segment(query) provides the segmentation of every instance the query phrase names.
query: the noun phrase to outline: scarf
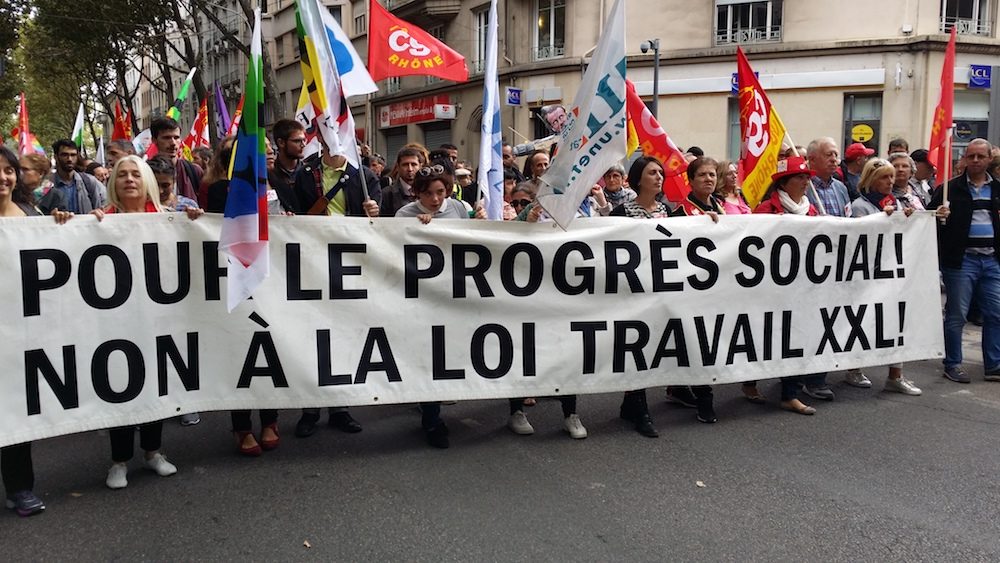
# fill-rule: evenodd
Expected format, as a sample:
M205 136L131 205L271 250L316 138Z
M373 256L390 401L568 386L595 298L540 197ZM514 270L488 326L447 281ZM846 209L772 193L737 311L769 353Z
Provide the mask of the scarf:
M798 215L805 215L808 213L810 206L809 200L804 196L802 197L800 202L793 201L789 195L783 190L778 189L777 192L781 203L786 212Z
M898 206L895 198L892 194L886 195L873 191L869 191L863 196L878 209L881 211L888 205L892 205L894 208Z
M614 208L628 201L631 201L635 199L634 192L624 186L616 191L609 191L605 189L605 196L612 208Z

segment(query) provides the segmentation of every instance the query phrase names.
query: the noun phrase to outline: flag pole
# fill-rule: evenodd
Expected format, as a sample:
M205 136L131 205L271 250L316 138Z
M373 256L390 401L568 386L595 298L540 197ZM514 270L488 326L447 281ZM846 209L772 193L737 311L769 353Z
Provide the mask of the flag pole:
M942 206L949 207L949 196L948 185L952 172L952 140L954 123L951 123L947 129L946 146L945 174L944 176L942 188Z

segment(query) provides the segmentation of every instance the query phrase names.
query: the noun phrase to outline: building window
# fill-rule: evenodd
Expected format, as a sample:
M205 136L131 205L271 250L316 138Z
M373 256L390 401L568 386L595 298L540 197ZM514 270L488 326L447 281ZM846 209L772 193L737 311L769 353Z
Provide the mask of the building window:
M473 28L474 35L473 42L474 50L472 60L470 67L470 74L474 75L485 73L485 65L487 34L489 10L486 8L473 12L474 23Z
M351 12L353 16L353 32L354 36L359 36L367 34L367 15L366 2L354 0L352 4L352 8Z
M443 43L445 42L444 35L444 26L438 25L426 30L433 37L437 39ZM426 84L429 85L438 83L442 82L442 79L435 76L426 76Z
M536 0L536 15L537 25L534 40L534 47L533 60L539 60L563 57L565 50L565 27L566 11L565 0Z
M781 41L782 0L753 1L737 0L716 0L716 27L715 31L716 45L738 44Z
M329 6L328 9L330 13L339 26L343 27L342 20L342 6Z
M872 149L879 155L879 145L882 99L882 93L872 94L845 94L844 103L844 121L843 142L841 146L842 151L848 146L853 143L859 142Z
M386 90L388 94L399 92L401 88L400 77L390 77L386 79Z
M954 26L958 34L973 35L991 35L992 24L990 16L990 0L942 0L941 9L940 32L949 33Z
M727 115L728 113L728 143L727 158L736 163L740 158L742 142L739 107L739 98L731 95L728 99Z

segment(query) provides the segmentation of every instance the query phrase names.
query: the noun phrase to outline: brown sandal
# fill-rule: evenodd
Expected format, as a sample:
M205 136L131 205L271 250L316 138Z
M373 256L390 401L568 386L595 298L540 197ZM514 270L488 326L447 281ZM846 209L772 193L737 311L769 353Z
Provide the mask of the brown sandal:
M813 415L816 413L816 409L803 403L797 399L794 399L790 401L781 401L781 407L782 409L804 415Z

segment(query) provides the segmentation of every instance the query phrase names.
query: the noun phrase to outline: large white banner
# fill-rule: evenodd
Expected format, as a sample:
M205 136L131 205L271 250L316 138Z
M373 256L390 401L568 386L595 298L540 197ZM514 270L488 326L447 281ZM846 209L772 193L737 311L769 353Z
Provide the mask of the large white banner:
M79 431L151 421L188 412L246 408L343 406L607 392L675 384L719 384L939 357L943 350L934 222L930 214L852 219L757 216L647 220L608 218L575 221L565 233L551 224L457 220L378 219L274 216L271 225L272 273L251 300L226 313L225 261L216 250L221 217L208 215L192 222L181 214L108 215L101 224L88 215L57 227L50 218L0 219L0 319L2 379L0 385L0 445Z

